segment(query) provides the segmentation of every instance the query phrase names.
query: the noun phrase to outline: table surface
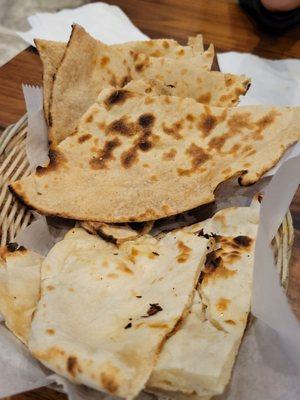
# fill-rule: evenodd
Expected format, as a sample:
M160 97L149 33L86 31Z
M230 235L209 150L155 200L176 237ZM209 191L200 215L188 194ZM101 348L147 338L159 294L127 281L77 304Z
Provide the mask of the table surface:
M261 28L238 6L234 0L115 0L106 2L118 5L124 10L134 23L146 34L153 38L163 37L176 39L184 44L187 37L199 33L203 33L205 43L214 43L217 51L240 51L249 52L269 58L294 58L300 56L300 41L296 39L300 37L300 27L291 30L278 37L269 34ZM42 79L42 67L39 58L34 49L28 48L0 69L0 128L4 128L8 125L17 121L26 112L21 87L22 83L41 85ZM300 190L298 190L291 207L295 230L295 240L291 262L288 295L296 313L300 318ZM12 397L14 400L41 399L65 399L64 395L47 388L44 388Z

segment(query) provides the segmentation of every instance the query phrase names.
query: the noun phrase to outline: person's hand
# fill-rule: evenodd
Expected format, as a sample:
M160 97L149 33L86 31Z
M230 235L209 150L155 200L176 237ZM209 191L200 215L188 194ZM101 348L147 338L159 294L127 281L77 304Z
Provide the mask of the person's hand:
M300 7L300 0L261 0L261 2L265 8L269 10L270 11L289 11L297 8Z

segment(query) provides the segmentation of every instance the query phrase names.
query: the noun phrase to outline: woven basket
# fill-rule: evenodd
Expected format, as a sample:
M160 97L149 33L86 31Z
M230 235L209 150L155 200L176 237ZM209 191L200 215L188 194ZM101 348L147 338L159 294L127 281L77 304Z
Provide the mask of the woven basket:
M13 241L18 232L22 230L28 226L34 218L32 212L18 202L8 189L8 184L30 174L30 169L26 153L25 144L27 129L27 116L25 115L15 124L7 128L0 136L0 240L1 246ZM277 233L272 242L273 251L278 272L283 286L287 288L288 281L289 263L294 236L292 220L290 212L288 212Z
M27 119L26 115L17 123L7 128L0 136L0 225L1 245L12 242L18 232L26 227L32 221L33 217L32 213L18 202L10 192L8 188L9 182L14 181L30 174L30 169L26 154L25 145L25 141L27 129Z

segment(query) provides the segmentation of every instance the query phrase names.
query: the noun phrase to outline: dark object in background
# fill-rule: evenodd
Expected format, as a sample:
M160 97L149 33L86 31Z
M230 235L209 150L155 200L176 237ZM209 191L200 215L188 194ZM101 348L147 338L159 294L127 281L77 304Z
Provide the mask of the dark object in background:
M300 23L300 8L295 9L290 11L282 12L273 12L266 9L262 4L260 0L239 0L240 6L258 22L258 23L271 32L279 34L284 32L284 31L293 27Z

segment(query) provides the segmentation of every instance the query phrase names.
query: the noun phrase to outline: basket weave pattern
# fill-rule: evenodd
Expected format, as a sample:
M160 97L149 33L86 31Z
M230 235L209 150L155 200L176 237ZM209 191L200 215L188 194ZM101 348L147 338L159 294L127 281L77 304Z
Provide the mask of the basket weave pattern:
M33 218L32 212L18 202L10 192L8 188L9 183L29 174L31 172L26 154L25 143L27 128L27 119L25 115L18 123L7 128L0 136L0 244L4 245L14 240L17 233L25 228L30 223Z

